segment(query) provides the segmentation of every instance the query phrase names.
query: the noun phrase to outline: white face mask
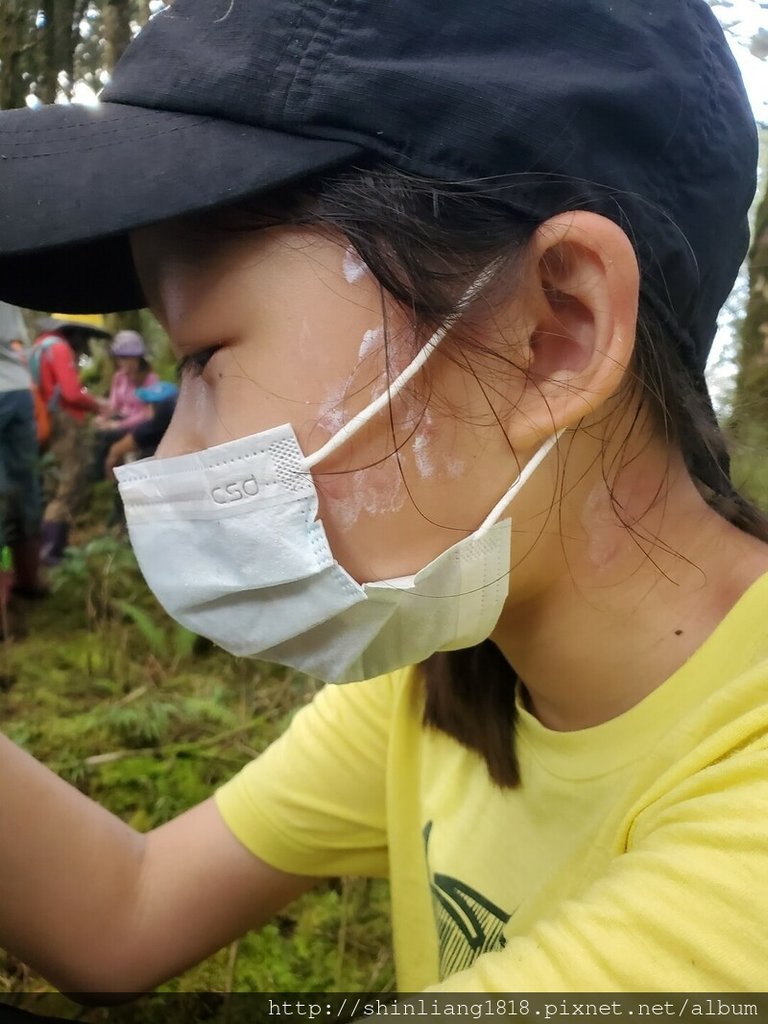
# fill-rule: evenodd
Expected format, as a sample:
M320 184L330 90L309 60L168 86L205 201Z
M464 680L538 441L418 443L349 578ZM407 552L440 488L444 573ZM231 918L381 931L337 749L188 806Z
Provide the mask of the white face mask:
M508 592L511 538L511 522L497 520L557 440L553 436L535 455L476 532L453 545L413 576L359 584L335 560L322 523L317 519L318 498L311 470L375 416L415 375L455 322L456 316L442 326L382 396L357 415L312 456L304 456L292 427L288 424L191 454L133 463L116 470L133 547L147 583L170 616L194 632L208 638L235 655L252 656L298 669L327 682L357 681L420 662L437 651L471 647L487 638L496 624Z

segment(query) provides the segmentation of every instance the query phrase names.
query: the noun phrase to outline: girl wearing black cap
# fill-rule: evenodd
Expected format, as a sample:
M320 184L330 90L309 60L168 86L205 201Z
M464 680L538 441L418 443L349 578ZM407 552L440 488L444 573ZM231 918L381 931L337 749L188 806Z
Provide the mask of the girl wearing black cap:
M155 460L118 469L132 541L148 581L172 616L231 651L297 667L330 683L276 744L203 805L141 837L6 743L2 744L1 870L10 883L0 902L0 939L65 988L128 991L150 987L263 921L320 877L348 873L389 876L400 987L454 991L754 991L764 985L768 798L768 525L735 490L702 375L715 321L746 245L745 218L753 188L754 126L720 30L703 2L602 4L487 4L482 22L467 1L240 5L178 0L139 36L97 116L55 111L62 166L83 134L100 138L114 161L134 151L151 124L154 168L196 140L200 161L184 161L193 178L217 141L218 174L170 194L150 177L118 215L103 207L102 235L84 237L62 213L39 260L110 268L104 304L144 299L169 331L184 377L175 416ZM35 220L8 227L5 289L20 299ZM41 148L55 115L26 115ZM87 298L70 276L68 301Z

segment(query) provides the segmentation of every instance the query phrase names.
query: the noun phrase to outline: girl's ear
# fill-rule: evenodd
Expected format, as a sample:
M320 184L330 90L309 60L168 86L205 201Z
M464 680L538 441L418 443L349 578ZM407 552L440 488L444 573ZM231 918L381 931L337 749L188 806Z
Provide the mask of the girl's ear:
M573 426L602 407L618 391L631 360L635 337L639 290L639 269L633 248L623 229L605 217L586 211L573 211L553 217L538 228L531 243L529 272L524 293L526 383L508 426L510 441L523 445L534 444L559 430Z

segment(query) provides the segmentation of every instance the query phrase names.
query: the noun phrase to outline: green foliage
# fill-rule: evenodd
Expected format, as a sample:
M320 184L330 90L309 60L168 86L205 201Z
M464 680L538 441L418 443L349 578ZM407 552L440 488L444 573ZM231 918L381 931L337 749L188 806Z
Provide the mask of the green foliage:
M311 697L317 685L299 674L254 661L235 659L177 626L165 614L144 585L125 539L98 535L69 550L53 578L54 594L29 612L26 639L0 646L0 675L11 682L0 694L3 731L83 791L141 831L152 829L206 798L281 733L294 711ZM292 906L259 934L252 933L167 985L163 990L182 993L269 991L299 992L389 990L393 983L385 883L360 880L327 883ZM201 1000L191 1012L188 1000L82 1011L82 1021L181 1024L206 1017L205 997L188 997ZM49 987L17 961L0 953L0 993L45 992ZM72 1012L55 1003L44 1012Z
M759 448L749 447L742 444L734 449L732 459L732 476L736 487L762 510L768 511L768 463L765 457L766 446L768 442L768 436L765 443Z
M154 369L163 380L176 380L176 360L170 345L169 337L152 313L147 310L143 310L139 312L140 320L140 330L144 337L151 355L152 364Z
M109 611L111 602L117 599L136 600L142 597L146 600L147 594L132 550L123 539L108 535L95 537L80 547L71 547L67 550L65 558L53 577L53 588L55 592L66 592L71 605L84 601L87 625L98 624Z
M380 957L381 949L377 940L377 919L386 909L387 892L380 882L358 879L347 879L326 886L323 890L305 897L298 904L299 913L296 917L283 916L260 932L249 935L241 943L233 980L233 991L290 991L298 979L303 983L294 991L321 992L357 991L378 991L390 988L392 983L388 959Z
M157 621L150 612L125 600L114 600L113 605L132 621L153 654L160 658L168 658L175 668L179 662L193 654L197 638L195 633L176 623L170 631Z

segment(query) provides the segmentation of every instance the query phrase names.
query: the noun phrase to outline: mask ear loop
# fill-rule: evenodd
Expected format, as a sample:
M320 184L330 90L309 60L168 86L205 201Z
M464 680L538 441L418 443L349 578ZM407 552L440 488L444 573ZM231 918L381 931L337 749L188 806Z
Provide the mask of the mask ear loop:
M310 470L339 448L375 416L386 407L390 402L420 370L448 333L463 316L472 301L491 278L496 269L496 264L492 264L477 279L462 298L455 313L447 319L425 344L413 360L388 386L386 391L357 414L312 455L304 457L303 469ZM522 470L506 492L499 500L476 531L475 536L484 534L495 524L503 512L527 482L563 434L563 428L547 439Z
M455 313L448 318L426 343L409 365L391 382L383 393L344 425L319 449L311 455L304 457L304 468L310 470L334 452L388 405L391 401L420 370L448 333L463 316L471 302L492 276L496 268L494 264L481 274L463 296Z
M479 536L490 530L517 494L521 490L555 445L567 428L563 428L547 439L522 469L513 483L489 513L475 533L475 536Z

